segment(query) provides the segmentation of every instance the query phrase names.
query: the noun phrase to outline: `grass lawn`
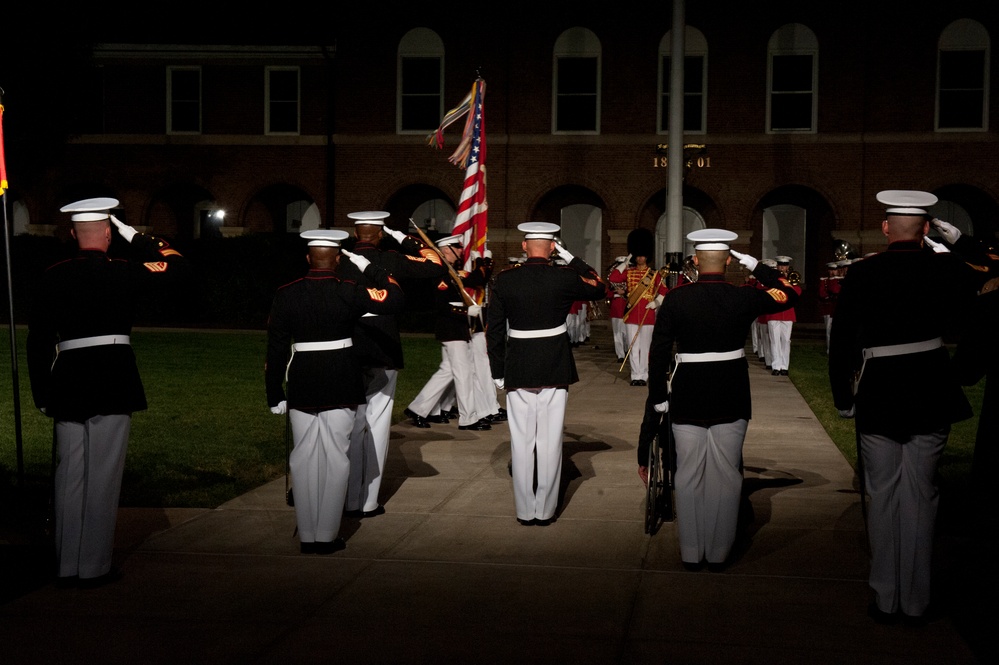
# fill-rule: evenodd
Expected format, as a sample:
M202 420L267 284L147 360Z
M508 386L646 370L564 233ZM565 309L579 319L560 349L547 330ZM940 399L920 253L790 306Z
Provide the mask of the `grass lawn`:
M266 337L263 331L134 331L132 338L150 409L134 414L120 505L136 507L213 507L282 475L285 471L285 418L272 415L266 405L263 377ZM52 422L33 407L25 353L26 330L17 329L18 366L25 486L44 493L51 482ZM439 344L430 336L412 336L406 340L406 369L400 373L395 413L395 420L440 362ZM17 468L8 329L0 335L6 354L0 384L3 397L0 408L0 488L17 486Z

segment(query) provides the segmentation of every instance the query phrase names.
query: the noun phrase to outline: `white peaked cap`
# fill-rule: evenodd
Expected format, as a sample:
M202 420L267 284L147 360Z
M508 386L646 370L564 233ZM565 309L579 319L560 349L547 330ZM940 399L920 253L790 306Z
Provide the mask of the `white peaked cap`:
M307 246L339 247L341 241L349 237L349 235L346 231L333 229L317 229L313 230L308 230L301 233L300 237L309 241Z

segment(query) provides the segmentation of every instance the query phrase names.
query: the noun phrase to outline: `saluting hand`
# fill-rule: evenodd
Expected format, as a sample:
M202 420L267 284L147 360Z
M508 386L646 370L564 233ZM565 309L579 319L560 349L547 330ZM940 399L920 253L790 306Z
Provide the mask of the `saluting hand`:
M110 220L115 226L119 233L126 241L130 243L137 232L134 228L125 224L119 220L114 215L110 215Z
M947 243L954 244L962 236L961 231L953 225L937 218L933 218L930 223L935 227Z
M741 265L751 272L757 267L758 263L757 259L747 254L743 254L734 250L730 249L731 255L736 258Z
M341 247L340 253L345 256L362 272L371 264L368 259L358 254L353 253Z

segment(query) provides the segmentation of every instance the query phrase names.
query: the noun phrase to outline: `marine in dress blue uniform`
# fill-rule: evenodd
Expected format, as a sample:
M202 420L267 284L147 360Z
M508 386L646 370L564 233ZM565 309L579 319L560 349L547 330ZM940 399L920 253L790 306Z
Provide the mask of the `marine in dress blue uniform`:
M606 286L593 269L554 241L559 225L529 221L517 227L526 234L522 245L527 255L526 261L503 271L496 277L489 309L486 335L492 376L498 388L506 390L507 414L511 440L511 469L517 518L524 525L547 525L554 519L557 507L562 461L562 434L568 387L578 379L566 327L566 317L574 301L600 299L606 292ZM554 267L549 258L555 250L568 267Z
M163 239L138 233L109 213L119 205L115 198L81 200L60 209L72 214L73 236L80 244L76 257L53 265L44 274L34 299L26 347L34 404L54 421L54 435L59 459L55 474L55 545L60 583L92 586L111 581L118 575L112 568L114 534L132 412L146 410L147 402L129 338L136 305L156 283L175 281L187 272L188 262ZM129 244L128 259L112 259L106 254L111 242L111 224Z
M639 475L647 483L647 451L660 426L662 414L669 410L676 451L675 499L681 559L688 568L696 568L706 561L712 567L725 565L735 541L742 484L742 448L751 415L751 393L744 347L752 324L760 315L778 312L794 305L799 295L778 271L751 257L730 250L728 243L738 238L736 233L720 229L701 229L686 236L695 246L695 260L699 273L698 281L677 286L665 296L653 333L650 355L651 364L648 402L639 437ZM753 274L762 288L730 284L725 278L725 267L731 260L730 253ZM676 363L671 377L669 367Z
M390 314L398 311L403 305L403 291L385 269L356 254L338 250L339 243L349 235L345 231L317 230L301 233L309 242L309 273L276 291L269 317L265 381L268 404L273 414L289 416L294 444L289 461L294 493L295 512L302 553L326 554L345 548L344 540L338 536L348 486L350 437L357 407L366 402L361 362L352 345L356 322L367 312ZM335 271L341 255L346 255L376 286L368 287L339 278Z
M975 295L975 285L965 281L962 263L954 254L935 252L926 247L929 224L925 208L938 201L931 193L906 190L887 190L876 196L888 208L881 228L889 243L886 250L852 265L842 283L830 337L829 374L835 404L842 416L856 418L864 485L869 496L868 531L871 553L869 583L875 597L870 613L880 623L902 616L915 623L922 620L930 603L931 553L938 499L934 476L952 424L973 414L953 370L944 339L956 328ZM929 275L948 275L950 279L925 279Z
M372 517L385 511L379 500L391 430L391 422L399 371L404 368L403 350L396 313L367 312L358 320L353 334L354 348L361 364L365 389L365 403L358 405L350 438L350 476L345 506L346 514L352 517ZM390 213L382 211L361 211L347 214L354 222L356 240L352 252L383 268L403 286L408 280L439 278L446 272L438 255L414 238L384 224ZM340 261L337 272L342 278L369 287L378 286L350 261ZM380 249L379 244L383 234L390 236L399 244L399 251Z

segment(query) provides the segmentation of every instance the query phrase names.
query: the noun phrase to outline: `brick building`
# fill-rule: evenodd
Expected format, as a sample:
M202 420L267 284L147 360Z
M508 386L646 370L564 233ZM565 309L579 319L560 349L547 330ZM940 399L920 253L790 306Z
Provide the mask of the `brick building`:
M320 226L347 226L348 211L386 209L399 229L411 219L442 234L450 230L464 174L446 160L459 139L460 123L446 131L444 151L428 148L426 137L480 76L485 80L490 250L499 258L521 254L515 225L526 220L560 221L569 250L602 267L626 251L626 235L637 227L652 229L665 250L667 173L665 161L672 3L655 7L629 2L580 7L579 3L537 3L527 12L515 3L476 10L446 2L421 10L327 9L294 30L275 17L272 34L261 39L233 28L222 37L179 30L124 41L93 30L70 65L78 98L65 128L67 138L23 185L13 176L28 147L7 148L14 232L56 233L60 206L79 197L115 196L128 223L184 242L254 233L291 233ZM816 320L813 284L841 239L861 254L883 248L876 192L885 189L925 189L941 197L934 212L972 234L995 240L999 222L999 174L992 95L991 38L999 33L999 14L993 1L955 0L913 12L892 2L850 0L840 3L686 3L684 137L690 159L683 186L683 229L723 227L740 233L736 247L763 258L787 253L803 277L805 293L798 319ZM8 93L7 145L17 126Z

